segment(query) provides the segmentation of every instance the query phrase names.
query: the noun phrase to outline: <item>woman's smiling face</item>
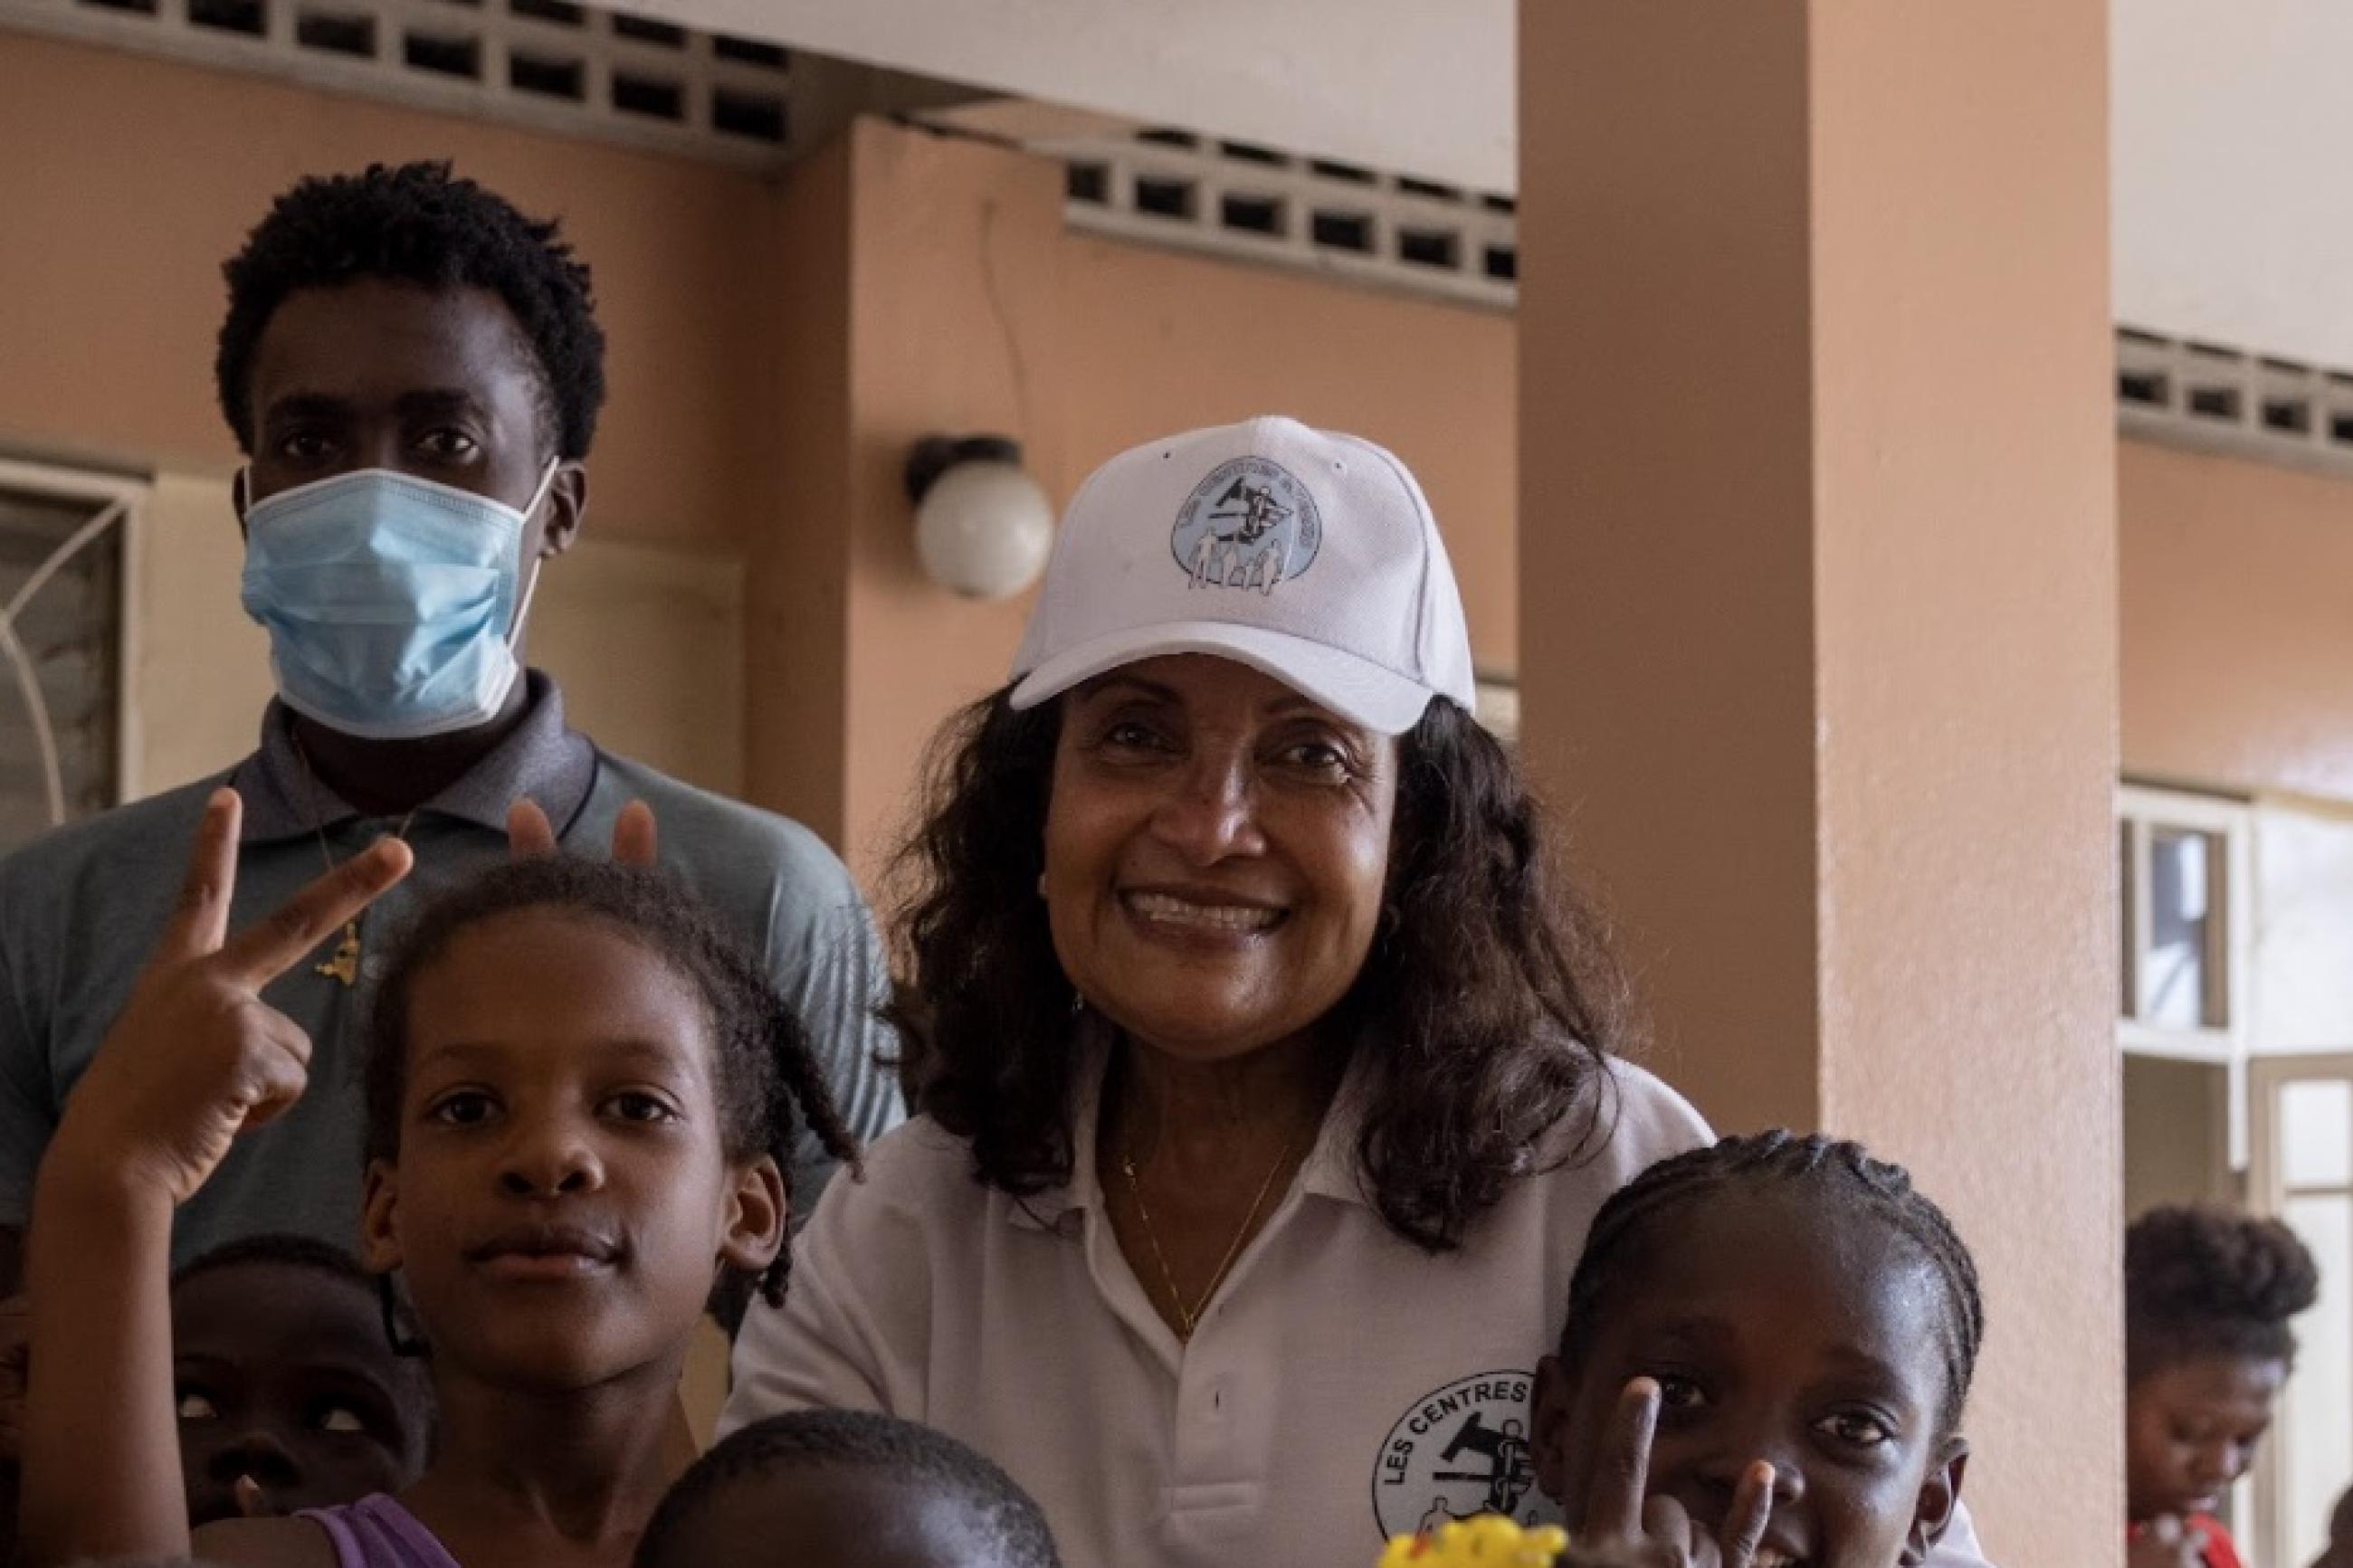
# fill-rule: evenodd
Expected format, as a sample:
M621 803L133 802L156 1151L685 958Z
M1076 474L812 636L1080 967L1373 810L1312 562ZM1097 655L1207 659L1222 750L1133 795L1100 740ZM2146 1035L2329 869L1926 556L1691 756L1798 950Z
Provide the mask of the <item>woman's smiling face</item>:
M1299 1035L1338 1003L1360 972L1378 924L1396 798L1397 742L1344 721L1275 679L1231 660L1199 654L1147 658L1086 683L1064 697L1045 836L1044 887L1055 953L1085 1000L1141 1041L1181 1060L1228 1060Z

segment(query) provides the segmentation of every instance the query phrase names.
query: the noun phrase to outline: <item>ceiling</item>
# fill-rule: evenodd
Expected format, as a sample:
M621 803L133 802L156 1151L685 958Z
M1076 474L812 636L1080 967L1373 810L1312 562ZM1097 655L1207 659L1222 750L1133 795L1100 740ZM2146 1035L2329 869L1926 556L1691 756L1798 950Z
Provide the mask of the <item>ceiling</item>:
M2121 322L2334 367L2353 369L2353 7L2339 0L2115 0L2113 33L2113 256L2116 315Z
M680 21L1147 122L1166 123L1481 189L1514 187L1514 0L633 0L633 5ZM2353 209L2342 174L2353 154L2353 6L2343 0L2117 0L2113 8L2115 317L2126 324L2335 366L2353 367Z
M701 28L748 37L1159 124L1173 125L1482 189L1509 190L1514 163L1513 55L1514 0L628 0L628 7Z

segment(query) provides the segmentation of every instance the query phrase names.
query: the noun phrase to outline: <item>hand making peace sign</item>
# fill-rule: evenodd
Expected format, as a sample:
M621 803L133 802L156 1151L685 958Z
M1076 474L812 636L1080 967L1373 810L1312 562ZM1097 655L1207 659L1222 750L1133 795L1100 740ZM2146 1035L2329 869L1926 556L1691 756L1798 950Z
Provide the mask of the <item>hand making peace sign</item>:
M1744 1470L1719 1533L1712 1537L1672 1497L1646 1497L1650 1458L1661 1408L1661 1385L1648 1378L1636 1378L1626 1386L1615 1408L1594 1475L1582 1529L1575 1534L1577 1548L1616 1549L1645 1568L1751 1568L1770 1520L1775 1482L1773 1466L1758 1461Z
M48 1159L72 1159L85 1171L111 1171L144 1191L168 1193L174 1205L193 1196L226 1156L235 1137L274 1118L298 1100L306 1084L312 1043L300 1026L262 1001L260 992L408 873L411 852L397 840L385 839L307 885L261 921L233 936L227 930L236 876L241 800L223 787L206 804L175 910L133 992L69 1101Z

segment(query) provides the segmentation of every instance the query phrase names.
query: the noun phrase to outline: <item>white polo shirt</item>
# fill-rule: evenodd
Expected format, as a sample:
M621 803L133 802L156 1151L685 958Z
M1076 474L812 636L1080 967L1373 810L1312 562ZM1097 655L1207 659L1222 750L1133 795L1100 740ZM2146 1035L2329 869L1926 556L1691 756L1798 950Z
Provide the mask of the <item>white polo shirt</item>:
M1070 1185L1022 1200L976 1183L965 1144L923 1117L871 1147L863 1181L835 1180L798 1239L786 1305L755 1308L741 1332L723 1431L784 1409L840 1407L881 1410L946 1431L990 1457L1039 1500L1071 1568L1369 1568L1388 1535L1482 1510L1549 1520L1527 1442L1535 1365L1560 1339L1569 1280L1596 1211L1609 1194L1652 1162L1713 1141L1690 1105L1641 1068L1613 1062L1603 1089L1606 1142L1557 1168L1513 1184L1457 1251L1430 1257L1391 1232L1356 1181L1354 1085L1345 1086L1298 1179L1228 1277L1187 1345L1155 1312L1105 1219L1094 1154L1096 1071L1081 1089Z

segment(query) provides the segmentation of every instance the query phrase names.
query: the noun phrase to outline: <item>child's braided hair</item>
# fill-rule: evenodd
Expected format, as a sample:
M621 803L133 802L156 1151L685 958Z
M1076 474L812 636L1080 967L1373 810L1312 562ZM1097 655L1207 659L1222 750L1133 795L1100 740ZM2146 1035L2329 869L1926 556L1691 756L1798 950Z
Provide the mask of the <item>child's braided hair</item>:
M1900 1167L1874 1158L1855 1142L1777 1131L1727 1138L1714 1145L1666 1160L1649 1168L1608 1200L1596 1216L1571 1285L1561 1359L1577 1366L1610 1291L1642 1253L1642 1241L1659 1242L1662 1223L1726 1189L1788 1185L1811 1188L1828 1208L1862 1215L1887 1227L1931 1268L1945 1295L1947 1397L1942 1415L1947 1433L1958 1425L1985 1331L1985 1313L1974 1259L1948 1219Z

